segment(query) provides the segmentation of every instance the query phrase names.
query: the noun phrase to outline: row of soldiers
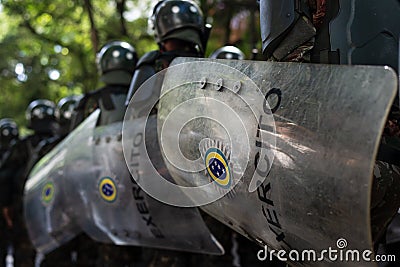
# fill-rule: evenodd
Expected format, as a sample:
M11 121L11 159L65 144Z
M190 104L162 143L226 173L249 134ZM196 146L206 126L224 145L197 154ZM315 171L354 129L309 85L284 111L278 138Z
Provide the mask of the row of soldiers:
M155 7L151 18L156 39L160 49L147 53L138 60L136 50L131 44L121 41L112 41L103 46L96 56L101 81L106 85L82 96L71 96L61 99L57 105L50 101L42 99L34 101L30 104L26 113L30 128L35 133L19 141L16 135L13 142L4 140L7 145L4 150L12 151L13 156L5 156L6 162L2 163L2 181L9 183L3 187L5 192L3 196L10 195L9 199L1 204L4 208L8 229L15 231L8 243L6 241L1 252L7 251L6 246L12 243L15 250L15 266L33 266L35 259L35 253L24 224L22 208L23 186L28 175L35 163L57 144L97 108L101 111L97 126L107 125L122 120L129 100L142 83L158 71L166 68L173 59L178 56L203 57L208 36L201 10L193 1L171 1L159 1ZM251 267L256 265L256 255L258 247L205 214L205 218L213 228L218 228L219 236L227 252L226 256L209 256L161 250L103 244L95 242L83 234L45 256L39 266L171 266L182 266L201 265L218 266L222 265L241 266L247 261L252 261ZM225 46L211 53L210 58L244 59L244 53L235 46ZM239 251L247 246L251 248L247 255ZM232 251L238 242L245 245ZM18 189L9 187L10 176L13 186L17 185ZM41 258L36 255L36 262ZM9 215L12 209L14 216ZM166 18L174 17L172 21ZM13 127L18 131L14 122Z
M157 3L149 20L154 32L159 49L147 53L138 59L134 47L126 42L117 41L106 44L98 54L98 64L101 74L101 79L105 86L73 101L73 112L69 107L64 109L68 115L69 126L64 128L58 116L58 128L54 122L50 123L47 118L54 118L56 111L55 106L46 101L36 101L28 110L28 119L39 124L29 124L36 134L18 141L17 135L12 139L5 139L5 151L2 155L1 172L2 207L5 220L4 225L18 233L14 234L13 243L15 250L15 266L33 266L34 250L29 242L22 216L22 198L23 184L33 164L87 117L94 110L99 108L101 112L97 125L105 125L122 120L128 103L138 89L146 80L159 71L167 68L175 57L204 57L205 50L210 29L205 24L202 12L195 2L183 0L165 0ZM224 256L209 256L134 247L125 247L96 243L84 235L80 236L46 256L42 266L84 266L219 266L223 265L234 266L257 266L266 263L256 262L256 245L241 237L206 214L203 214L205 221L227 252ZM335 7L323 0L307 1L296 1L296 9L277 1L260 1L263 50L274 61L287 61L339 63L338 54L329 52L330 47L326 47L326 42L321 41ZM232 47L228 47L213 55L214 58L244 59L243 53ZM398 201L393 199L393 209L382 212L392 213L381 217L385 220L375 224L386 225L398 206ZM376 244L384 234L380 227L374 237ZM9 133L18 133L16 125L10 122ZM389 181L391 190L397 190L398 181ZM285 264L273 261L269 266L281 266ZM16 192L16 202L10 196L10 192ZM154 94L160 93L155 88ZM371 62L378 64L382 62Z
M22 138L19 137L19 131L16 123L12 120L7 118L0 121L1 137L1 166L0 177L1 186L0 201L2 212L2 221L3 223L1 256L4 260L4 254L9 246L13 245L15 250L15 262L16 266L24 266L23 261L33 262L35 253L30 242L22 213L23 209L23 193L25 181L34 164L62 139L66 136L69 128L69 121L71 109L78 100L75 96L61 99L57 106L51 100L39 99L34 101L29 104L26 112L26 116L28 123L28 128L34 132ZM5 262L2 260L0 266Z
M10 119L3 119L0 121L1 155L1 161L0 178L1 184L0 203L2 211L1 244L0 252L1 256L0 266L4 266L5 262L5 255L7 252L7 262L9 265L12 258L14 266L34 266L36 255L35 250L31 243L23 215L23 194L25 181L36 162L46 154L56 145L69 133L73 109L79 101L80 97L75 95L63 98L56 104L48 99L39 99L31 102L26 111L26 118L28 123L28 127L33 133L21 138L19 135L19 131L16 123ZM44 261L43 266L47 266Z

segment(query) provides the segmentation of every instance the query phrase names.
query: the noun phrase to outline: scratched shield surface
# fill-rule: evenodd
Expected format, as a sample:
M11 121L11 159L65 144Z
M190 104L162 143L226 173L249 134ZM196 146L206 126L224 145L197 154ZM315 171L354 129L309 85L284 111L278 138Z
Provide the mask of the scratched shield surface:
M166 173L157 140L156 116L152 114L149 118L143 117L124 121L123 127L124 135L124 149L125 161L123 156L121 140L113 144L115 152L111 151L112 145L108 149L103 146L102 151L106 150L113 161L114 168L102 171L102 176L107 173L111 173L118 177L123 190L117 191L120 195L116 201L107 205L101 200L93 204L97 206L92 213L97 213L101 220L101 227L108 230L108 235L117 244L126 244L210 254L222 254L224 250L206 226L197 208L181 208L165 204L149 196L139 185L136 180L147 180L150 175L154 175L152 166L147 160L147 155L150 155L152 162L158 171ZM121 125L115 132L121 135ZM143 131L146 131L147 144L146 144ZM130 174L134 174L135 180Z
M70 216L66 214L64 208L67 204L63 201L66 199L60 182L63 170L56 167L46 173L46 175L37 174L30 177L25 187L24 208L24 212L27 227L30 238L37 251L45 254L67 242L81 232L80 228L72 221ZM36 175L40 175L40 181L32 181L39 177ZM58 156L63 156L63 153L58 153ZM56 159L59 163L60 158Z
M122 245L134 245L215 254L219 254L223 252L219 244L213 237L203 222L197 209L181 209L169 206L149 198L131 178L124 159L121 142L122 136L122 122L94 128L98 119L98 111L86 120L93 121L92 127L85 127L85 133L80 135L78 139L70 139L68 145L68 152L65 158L65 176L63 180L63 187L70 202L68 207L80 228L93 239L101 242ZM135 130L135 126L140 125L140 121L134 123L132 131L133 137L140 129ZM153 140L157 138L155 131Z
M68 177L70 169L80 165L75 162L71 162L72 155L81 155L81 158L90 158L89 149L84 147L92 133L90 131L94 129L98 116L98 111L96 111L60 143L55 147L35 165L28 177L24 190L24 214L29 235L31 240L37 251L45 254L55 249L73 238L82 232L76 218L77 214L83 214L82 205L75 186L73 182ZM81 153L76 153L76 147L80 148ZM82 156L85 152L86 156Z
M93 239L101 242L122 245L134 245L212 254L222 254L224 250L211 234L205 225L200 214L197 209L186 209L169 206L159 202L147 196L140 188L131 177L123 156L121 140L122 122L110 124L106 126L96 127L100 112L96 110L75 130L38 163L33 170L25 186L24 210L28 229L32 242L37 250L43 253L47 253L67 242L81 232L85 232ZM128 127L133 137L141 131L136 126L144 123L145 119L140 119ZM153 115L150 131L153 140L157 140L156 127L156 119ZM159 151L158 146L151 145L148 149ZM159 160L163 161L160 154Z
M330 248L340 250L373 250L370 229L370 209L373 166L380 138L388 111L395 96L397 85L395 73L390 68L366 66L343 66L223 60L199 60L178 58L173 64L186 63L184 68L170 68L165 76L159 105L158 124L160 145L167 168L178 185L198 186L199 181L207 181L224 190L222 181L228 177L221 174L220 170L229 171L237 184L219 200L202 207L206 212L260 245L267 245L269 249L299 250L314 249L323 261L307 262L292 264L314 266L334 264L321 251ZM228 117L221 108L221 102L231 107L240 118L248 118L245 122L246 131L242 133L221 127L214 120L224 121ZM194 123L188 122L183 126L168 119L171 113L189 101L186 112L202 118ZM184 169L176 163L181 155L193 161L202 160L207 170ZM253 87L256 83L269 107L258 109L251 106L259 95ZM348 261L339 263L344 266L375 266L369 262ZM272 113L275 127L264 121ZM230 123L240 128L239 121L230 120ZM248 78L238 75L232 68L245 74ZM201 99L196 105L192 104L193 99ZM255 182L257 186L254 192L251 185ZM250 151L245 148L247 141L250 145ZM268 156L271 151L275 154L272 159ZM236 156L232 153L236 147ZM235 170L244 166L244 170ZM252 107L254 116L249 111Z

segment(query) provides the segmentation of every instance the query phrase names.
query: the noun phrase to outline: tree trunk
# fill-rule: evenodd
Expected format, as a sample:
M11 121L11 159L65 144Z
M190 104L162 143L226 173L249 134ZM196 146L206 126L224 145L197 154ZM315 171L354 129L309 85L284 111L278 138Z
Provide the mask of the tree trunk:
M84 0L85 7L88 13L88 16L90 21L91 31L90 30L92 45L95 53L97 53L97 52L99 48L99 38L97 29L95 23L93 13L93 8L92 4L90 0Z
M125 6L126 0L116 0L116 4L117 10L118 13L120 18L121 32L122 35L125 36L129 37L128 35L128 31L127 31L125 19L123 15L123 14L125 11Z

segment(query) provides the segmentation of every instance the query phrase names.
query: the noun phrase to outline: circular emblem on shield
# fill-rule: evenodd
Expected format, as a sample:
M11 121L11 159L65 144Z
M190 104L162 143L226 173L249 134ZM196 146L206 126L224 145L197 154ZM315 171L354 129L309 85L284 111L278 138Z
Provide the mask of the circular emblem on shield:
M205 158L205 164L209 175L214 182L219 186L224 188L228 188L231 184L231 175L229 166L225 156L223 152L217 148L210 148L206 151Z
M99 191L101 196L105 201L110 202L114 202L117 196L117 189L115 183L113 179L109 177L104 177L100 180L99 185Z
M54 196L54 184L51 182L47 182L44 186L42 190L42 200L44 204L47 204L51 202Z

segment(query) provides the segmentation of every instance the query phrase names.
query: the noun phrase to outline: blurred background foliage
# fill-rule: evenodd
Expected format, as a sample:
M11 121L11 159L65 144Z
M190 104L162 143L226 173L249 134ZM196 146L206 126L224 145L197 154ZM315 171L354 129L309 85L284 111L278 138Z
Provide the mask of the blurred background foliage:
M79 94L94 90L100 86L95 60L95 55L106 42L113 40L124 40L135 46L139 56L157 47L152 35L148 30L147 19L157 0L0 0L0 118L7 117L14 118L23 130L26 124L25 115L26 108L31 101L41 98L49 99L55 102L68 95ZM207 48L206 56L219 47L227 44L236 45L245 53L248 59L252 58L252 48L260 48L258 4L256 0L197 0L208 20L213 27Z

